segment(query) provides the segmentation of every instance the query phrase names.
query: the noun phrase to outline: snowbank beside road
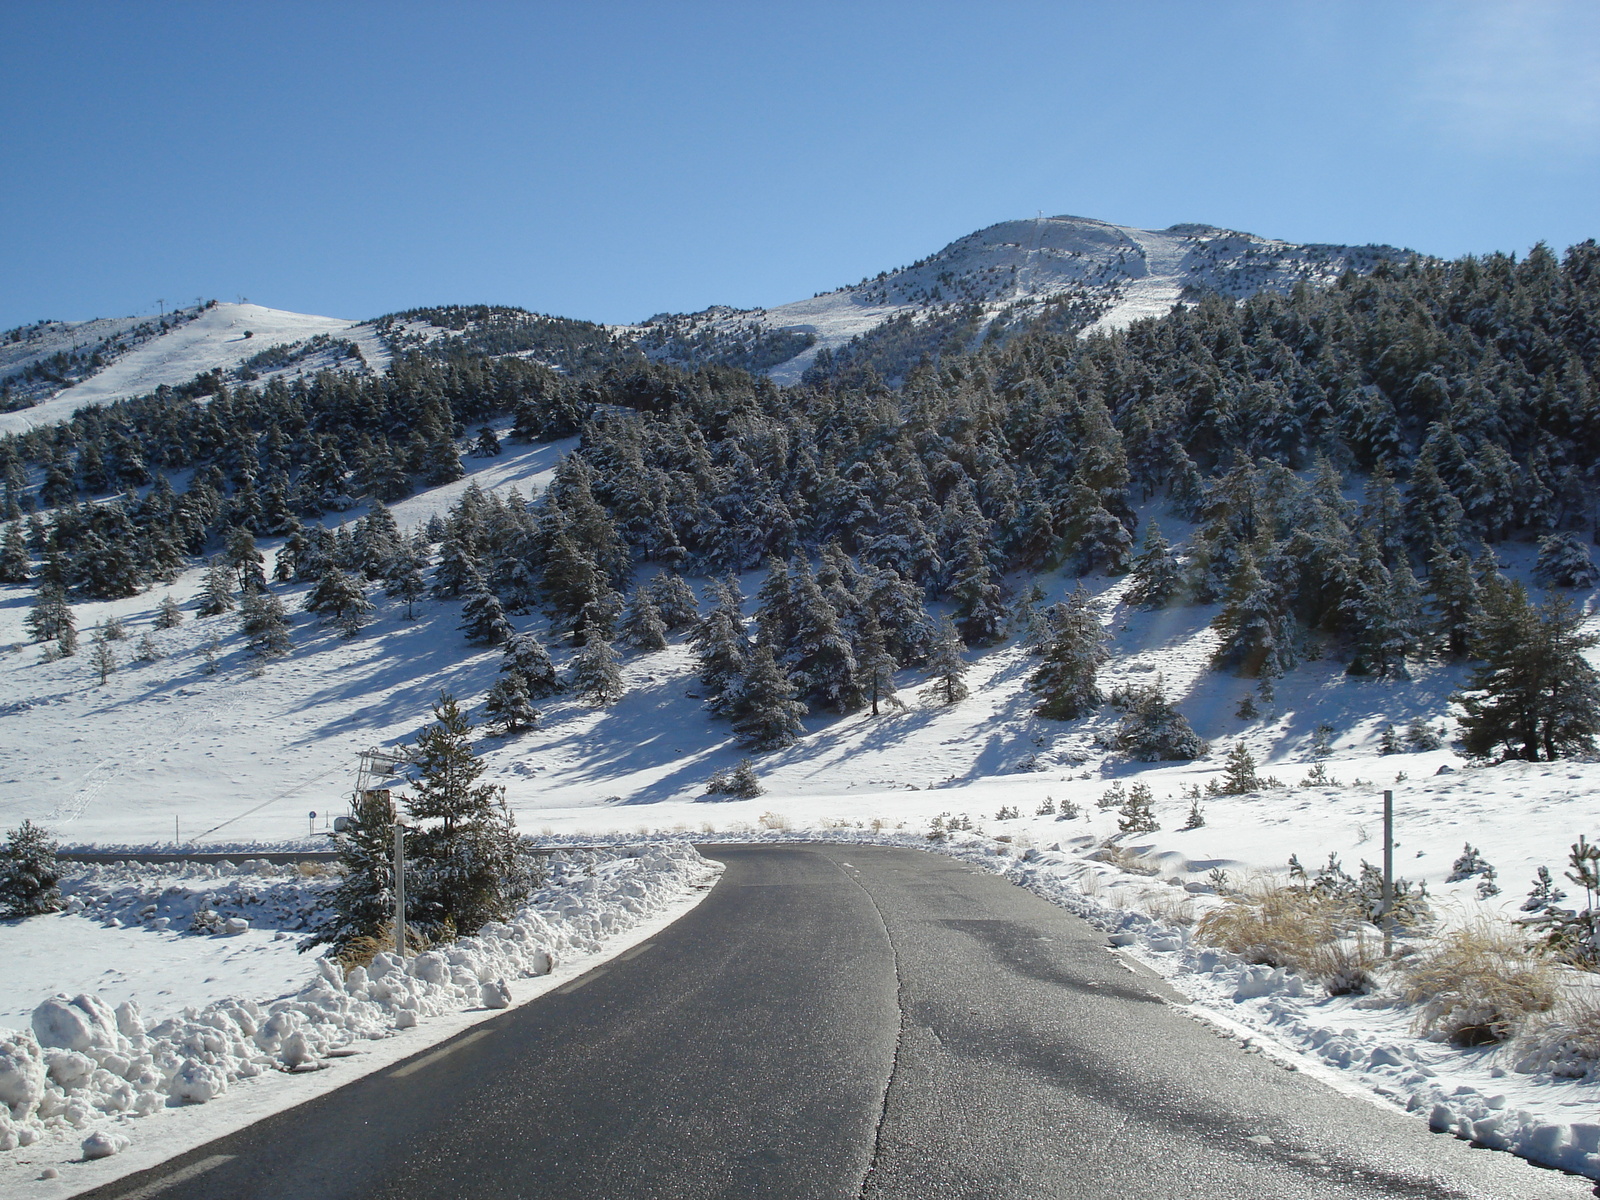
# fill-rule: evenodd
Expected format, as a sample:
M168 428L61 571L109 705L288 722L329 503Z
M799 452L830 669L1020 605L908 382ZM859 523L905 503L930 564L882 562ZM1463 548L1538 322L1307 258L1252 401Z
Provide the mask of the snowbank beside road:
M629 931L667 915L676 916L715 880L722 867L679 844L573 854L553 861L551 880L511 920L406 960L384 954L346 976L327 960L316 960L313 978L293 994L276 1000L220 999L147 1027L137 1005L85 994L47 998L34 1010L29 1031L0 1031L0 1148L12 1152L0 1160L0 1195L12 1195L46 1163L72 1171L71 1162L117 1152L125 1138L137 1145L145 1131L141 1118L214 1101L244 1081L280 1073L310 1073L400 1031L474 1010L484 1016L517 1000L514 981L561 974L564 963L588 965ZM199 1144L220 1131L201 1122L189 1145ZM439 1021L438 1037L448 1036L459 1022ZM404 1053L411 1054L430 1042L408 1038ZM338 1084L362 1072L345 1068ZM383 1064L375 1055L366 1061L369 1070ZM187 1147L168 1145L163 1158ZM74 1176L73 1188L89 1185Z

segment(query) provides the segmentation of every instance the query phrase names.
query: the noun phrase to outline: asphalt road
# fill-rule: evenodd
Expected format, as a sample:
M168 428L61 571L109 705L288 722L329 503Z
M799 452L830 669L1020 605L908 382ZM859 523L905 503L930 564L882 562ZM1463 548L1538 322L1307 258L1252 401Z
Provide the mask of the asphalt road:
M561 989L419 1056L89 1195L127 1200L295 1200L299 1198L790 1198L1169 1197L1202 1200L1334 1197L1502 1197L1513 1200L1597 1195L1592 1184L1428 1132L1423 1122L1348 1098L1214 1034L1184 1015L1163 983L1130 970L1092 929L1026 891L939 855L881 847L802 845L711 848L729 869L704 904L649 942Z

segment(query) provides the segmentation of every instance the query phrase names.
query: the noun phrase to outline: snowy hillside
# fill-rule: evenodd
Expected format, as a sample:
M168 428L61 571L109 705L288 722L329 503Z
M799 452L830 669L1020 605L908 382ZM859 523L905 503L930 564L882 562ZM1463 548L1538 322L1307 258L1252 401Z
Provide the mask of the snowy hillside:
M1200 224L1184 224L1158 231L1119 226L1089 218L1059 216L999 223L964 237L916 264L805 300L761 310L710 309L698 314L656 317L637 330L647 346L673 339L681 346L705 345L717 337L748 345L754 331L809 341L803 349L766 370L775 381L796 383L822 350L834 350L900 316L922 321L935 313L976 305L983 319L976 332L995 319L1016 320L1039 315L1048 301L1076 301L1089 331L1121 328L1136 319L1164 314L1177 302L1210 291L1237 298L1265 290L1287 290L1299 281L1326 285L1348 270L1369 271L1379 262L1408 259L1410 253L1386 246L1300 245Z
M331 353L331 342L352 342L361 352L360 366L380 371L388 366L389 354L371 324L283 311L253 304L215 303L195 309L181 310L157 322L141 317L73 323L50 322L16 331L19 340L0 346L0 379L19 375L29 367L62 355L79 355L87 374L65 386L48 390L29 407L0 413L0 433L14 432L68 418L76 408L154 392L161 385L179 387L208 372L221 371L230 383L240 378L265 379L274 374L334 365L352 366L344 353ZM264 358L264 370L249 367L251 360Z

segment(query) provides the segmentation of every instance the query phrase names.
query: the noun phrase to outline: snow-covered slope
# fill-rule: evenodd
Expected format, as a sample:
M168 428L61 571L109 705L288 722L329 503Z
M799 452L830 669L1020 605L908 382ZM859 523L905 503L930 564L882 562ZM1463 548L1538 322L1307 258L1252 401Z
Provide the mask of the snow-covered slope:
M103 364L84 378L29 407L0 414L0 434L68 418L78 408L151 392L163 385L178 386L212 370L234 377L243 364L273 347L288 347L320 337L354 343L361 351L365 367L382 371L388 364L388 352L370 324L254 306L219 302L193 310L183 310L166 319L170 328L151 331L148 317L39 325L23 331L24 337L0 350L0 376L8 375L60 353L98 352ZM288 351L281 357L299 368L316 365ZM273 372L253 372L262 379Z
M1057 216L1000 223L963 237L921 262L812 298L764 310L709 309L698 315L657 317L639 331L666 324L684 337L713 330L737 336L750 326L816 335L816 344L767 371L779 383L795 383L823 349L834 349L898 316L920 317L955 306L977 304L986 318L1029 315L1053 299L1080 299L1096 316L1088 330L1114 330L1142 317L1164 315L1178 300L1210 290L1238 298L1265 289L1286 290L1301 279L1316 284L1331 282L1346 270L1367 271L1381 261L1407 259L1409 252L1386 246L1300 245L1200 224L1179 224L1163 230L1144 230L1081 217Z

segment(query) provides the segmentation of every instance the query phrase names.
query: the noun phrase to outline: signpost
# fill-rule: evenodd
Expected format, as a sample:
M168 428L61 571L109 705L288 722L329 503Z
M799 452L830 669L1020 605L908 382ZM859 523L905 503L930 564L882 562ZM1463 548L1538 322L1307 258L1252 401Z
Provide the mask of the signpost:
M405 938L406 928L406 912L404 874L404 850L403 839L405 830L409 822L403 814L396 817L394 825L395 839L394 843L395 953L403 960L406 954Z
M1383 952L1387 958L1392 952L1394 882L1393 871L1393 792L1386 789L1383 793L1383 874L1381 908L1381 915L1383 935Z

